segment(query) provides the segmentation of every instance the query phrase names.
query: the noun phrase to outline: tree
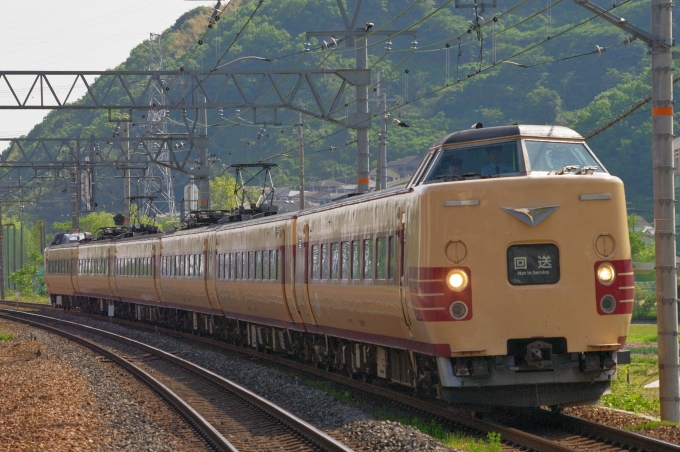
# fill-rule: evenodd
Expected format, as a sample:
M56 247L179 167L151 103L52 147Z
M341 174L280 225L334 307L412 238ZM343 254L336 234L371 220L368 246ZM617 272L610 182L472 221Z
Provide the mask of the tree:
M43 296L47 293L45 289L44 280L44 272L41 276L41 269L43 265L43 255L39 252L31 252L29 255L29 262L17 271L9 275L9 280L14 283L21 294L25 296L28 295L37 294Z
M236 180L233 178L225 176L217 176L212 179L210 185L210 189L211 205L214 210L230 210L235 207L234 192L236 185Z
M654 245L646 241L643 231L639 230L638 227L637 216L631 213L628 217L628 226L632 258L636 262L655 262L655 249Z

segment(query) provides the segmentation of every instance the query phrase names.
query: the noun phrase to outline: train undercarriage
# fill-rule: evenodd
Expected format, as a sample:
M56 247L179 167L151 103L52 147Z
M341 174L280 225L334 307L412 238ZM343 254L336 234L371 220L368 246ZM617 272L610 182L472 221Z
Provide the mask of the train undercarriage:
M410 351L378 346L320 334L306 333L197 312L80 296L61 296L51 295L54 307L133 321L206 337L311 364L322 369L381 386L392 386L401 391L422 397L443 399L462 407L468 407L477 411L493 406L549 406L556 410L565 406L595 403L609 388L611 379L615 378L617 352L601 352L581 354L568 353L560 348L561 340L546 340L514 344L516 354L498 357L439 358ZM549 354L550 358L531 363L526 360L526 356L534 356L539 348L544 358ZM526 384L528 374L532 380Z

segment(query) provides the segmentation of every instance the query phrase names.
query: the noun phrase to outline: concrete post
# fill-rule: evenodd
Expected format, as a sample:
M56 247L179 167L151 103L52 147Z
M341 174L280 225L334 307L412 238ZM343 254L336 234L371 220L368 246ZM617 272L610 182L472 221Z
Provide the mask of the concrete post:
M305 205L305 198L304 194L305 182L305 176L304 167L305 163L304 154L304 131L302 118L302 114L299 113L298 135L299 147L298 151L299 163L299 183L300 191L299 204L300 210L304 209Z
M76 141L76 147L70 147L70 159L73 165L72 168L71 181L71 232L77 232L79 228L79 214L78 210L79 204L79 194L78 190L79 186L78 182L79 176L79 170L78 157L80 143L78 138Z
M381 128L379 145L380 149L379 151L378 174L380 181L380 189L386 189L387 177L386 170L387 160L386 156L387 134L387 100L386 93L380 93Z
M207 157L209 141L208 135L207 112L206 108L201 108L198 115L199 129L198 145L199 153L199 171L197 175L199 182L199 210L210 210L210 187L208 159ZM199 97L199 103L206 103L206 98L202 93Z
M675 219L673 139L673 118L672 49L656 43L651 46L652 67L653 174L656 262L657 317L659 365L661 420L680 422L680 392L678 370L678 323ZM662 38L668 42L672 42L672 5L664 0L652 0L651 4L652 34Z
M358 128L356 132L357 136L357 193L364 193L368 191L369 187L369 128ZM355 47L356 69L367 69L368 54L367 39L355 40ZM356 85L356 111L359 116L363 114L368 114L368 85Z
M125 218L124 227L129 228L131 225L130 220L131 210L130 208L131 204L130 200L131 194L131 173L129 165L130 165L129 138L129 122L122 122L123 131L121 144L122 152L125 157L124 166L124 175L123 179L124 189L124 214Z

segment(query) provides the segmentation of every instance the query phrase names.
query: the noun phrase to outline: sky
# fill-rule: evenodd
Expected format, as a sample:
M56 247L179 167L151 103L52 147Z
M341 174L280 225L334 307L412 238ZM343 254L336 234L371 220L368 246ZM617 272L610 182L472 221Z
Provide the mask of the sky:
M157 0L61 0L30 2L15 0L2 0L0 8L0 70L104 70L112 68L123 62L134 47L149 38L150 33L160 33L172 25L183 13L199 6L214 6L217 1ZM46 110L0 110L0 138L18 137L29 132L50 111Z

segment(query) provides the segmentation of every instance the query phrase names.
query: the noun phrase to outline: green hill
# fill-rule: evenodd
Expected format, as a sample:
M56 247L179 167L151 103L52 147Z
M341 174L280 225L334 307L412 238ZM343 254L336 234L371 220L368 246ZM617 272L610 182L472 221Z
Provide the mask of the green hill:
M374 82L379 70L384 76L381 88L392 98L393 113L412 126L408 128L390 127L388 133L388 161L414 154L421 155L436 138L479 121L489 126L513 123L559 124L571 127L584 135L650 92L649 58L645 44L635 41L629 46L622 45L623 33L599 19L584 22L592 15L570 1L555 1L547 12L545 2L525 1L517 10L505 12L517 3L499 0L497 8L484 11L484 19L499 18L481 29L481 34L467 32L472 15L470 9L454 9L454 2L365 0L358 23L374 22L376 29L389 21L388 29L402 29L413 25L418 31L418 51L412 52L409 37L392 38L391 52L385 52L385 43L376 38L369 39L369 62ZM222 62L250 55L272 58L304 50L305 31L342 29L342 19L334 0L266 0L241 34L234 39L258 3L244 1L209 30L200 47L195 44L206 29L209 10L201 7L182 16L162 37L164 69L211 69L220 55L230 48ZM591 140L590 144L608 170L624 180L631 208L649 218L651 210L651 116L647 106ZM262 126L247 124L253 113L224 110L222 118L217 111L209 112L210 132L210 151L223 162L254 161L279 153L296 153L297 141L289 121L280 128L270 127L258 137ZM332 178L355 179L356 152L351 132L311 119L306 124L312 135L305 147L307 155L306 174L311 181ZM54 111L29 133L29 137L83 136L110 136L117 124L109 122L106 111ZM334 51L291 55L267 64L266 69L309 68L353 68L354 52L342 45ZM122 211L121 178L99 178L98 202L111 212ZM631 0L614 9L615 13L644 28L649 28L649 2ZM26 209L26 213L53 221L69 208L67 196L57 189L53 204L41 204L41 210ZM149 43L145 42L132 49L129 58L115 69L146 70L149 64ZM275 178L278 186L295 185L297 159L280 157L281 170ZM376 118L371 131L371 167L375 167L378 125ZM181 112L172 112L168 130L180 130ZM594 50L596 45L610 47L603 54L564 59ZM263 62L243 61L233 68L264 68ZM477 70L511 57L511 61L528 67L502 63L476 75ZM450 44L449 88L443 89L446 85L446 43ZM178 174L175 179L178 201L187 177ZM219 164L213 166L214 175L224 171ZM120 172L100 171L105 174L121 176ZM522 51L546 39L544 44ZM312 40L312 49L320 44ZM377 113L373 102L370 111Z

